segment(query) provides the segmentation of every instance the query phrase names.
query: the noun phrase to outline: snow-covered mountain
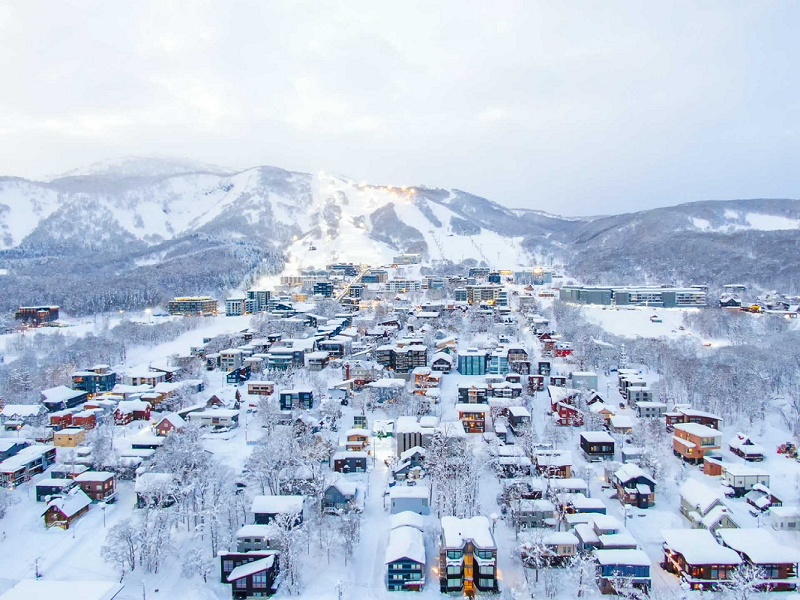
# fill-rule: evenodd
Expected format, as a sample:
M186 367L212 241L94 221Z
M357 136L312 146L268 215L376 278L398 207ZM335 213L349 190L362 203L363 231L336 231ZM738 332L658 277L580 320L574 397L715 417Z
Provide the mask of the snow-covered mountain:
M601 283L632 281L712 282L720 278L747 282L787 276L798 265L800 202L792 200L739 200L727 202L701 202L614 216L568 218L555 215L557 204L549 211L510 208L457 189L403 188L363 183L340 175L299 173L263 166L239 171L178 159L131 157L98 163L42 182L10 177L0 178L0 273L0 283L14 291L4 297L6 304L50 301L73 305L87 294L102 294L91 305L100 308L157 300L168 294L220 290L262 276L344 261L374 264L387 263L398 252L419 252L429 260L459 262L469 259L498 268L518 268L543 259L569 263L569 271L586 281ZM758 268L763 260L781 260L773 272Z
M433 259L502 261L510 265L527 264L527 258L520 245L525 238L548 233L537 221L552 221L555 230L560 219L541 215L522 216L486 199L457 190L402 188L363 184L341 176L290 172L271 167L257 167L232 174L220 168L182 161L141 158L99 163L44 182L12 178L0 178L0 248L70 248L103 250L123 244L139 251L192 234L203 233L232 240L251 240L287 251L298 262L320 266L329 261L387 261L399 251L418 251Z

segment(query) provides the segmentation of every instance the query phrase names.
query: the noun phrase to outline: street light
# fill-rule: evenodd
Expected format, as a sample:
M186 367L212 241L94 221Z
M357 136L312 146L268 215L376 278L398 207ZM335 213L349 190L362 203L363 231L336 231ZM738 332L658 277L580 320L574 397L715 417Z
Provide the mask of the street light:
M152 309L148 308L146 308L145 311L147 313L148 317L148 322L151 323L152 323Z

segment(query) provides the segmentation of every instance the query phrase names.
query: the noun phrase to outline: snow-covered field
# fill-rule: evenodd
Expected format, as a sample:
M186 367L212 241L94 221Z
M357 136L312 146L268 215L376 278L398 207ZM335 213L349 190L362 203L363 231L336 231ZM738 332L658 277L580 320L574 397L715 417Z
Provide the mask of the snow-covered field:
M696 312L701 309L681 309L634 307L615 308L589 305L581 306L581 310L586 319L613 334L624 337L633 338L654 338L679 339L693 336L692 332L684 328L684 318L686 314ZM713 346L725 345L727 340L708 340L702 339L701 343L709 343Z

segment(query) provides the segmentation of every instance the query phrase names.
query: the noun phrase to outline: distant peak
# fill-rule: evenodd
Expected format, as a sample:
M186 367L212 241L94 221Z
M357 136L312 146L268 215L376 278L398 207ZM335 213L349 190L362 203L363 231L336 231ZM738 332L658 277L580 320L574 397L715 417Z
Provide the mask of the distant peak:
M87 166L73 169L50 179L51 180L70 177L160 177L199 172L206 172L221 175L233 174L235 170L220 166L182 158L155 156L128 156L98 161Z

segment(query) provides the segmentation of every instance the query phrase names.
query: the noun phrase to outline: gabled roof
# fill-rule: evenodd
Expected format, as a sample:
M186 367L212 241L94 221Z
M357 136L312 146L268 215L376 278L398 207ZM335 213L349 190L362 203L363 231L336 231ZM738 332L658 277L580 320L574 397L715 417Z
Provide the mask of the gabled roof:
M655 480L642 469L634 463L626 463L618 470L614 474L615 477L623 483L640 478L644 478L649 482L651 486L655 487L656 484Z
M708 565L712 564L735 565L741 564L742 560L734 550L719 545L709 531L704 529L665 529L660 532L666 545L669 549L682 555L689 565Z
M274 564L275 556L269 556L267 557L244 564L237 567L228 575L227 580L229 582L233 582L237 580L272 568Z
M402 512L392 515L390 519L391 525L391 529L394 529L407 526L415 528L421 531L423 530L424 522L423 517L419 514L412 511L402 511Z
M305 497L301 495L271 496L258 495L253 498L251 506L251 512L255 513L272 514L288 513L289 514L297 514L303 511Z
M158 421L157 426L161 425L165 421L170 423L175 429L180 429L186 426L186 422L181 416L176 413L169 413L162 418Z
M693 508L703 515L707 514L716 504L722 504L722 498L720 493L710 488L697 480L689 479L680 486L679 491L681 498Z
M406 558L424 565L426 561L424 542L422 532L415 527L407 526L401 526L391 530L390 536L385 555L385 563L391 563Z
M70 518L74 516L79 512L91 504L92 500L82 489L76 488L64 497L51 500L48 504L46 509L42 514L46 513L51 508L55 508L66 517Z

